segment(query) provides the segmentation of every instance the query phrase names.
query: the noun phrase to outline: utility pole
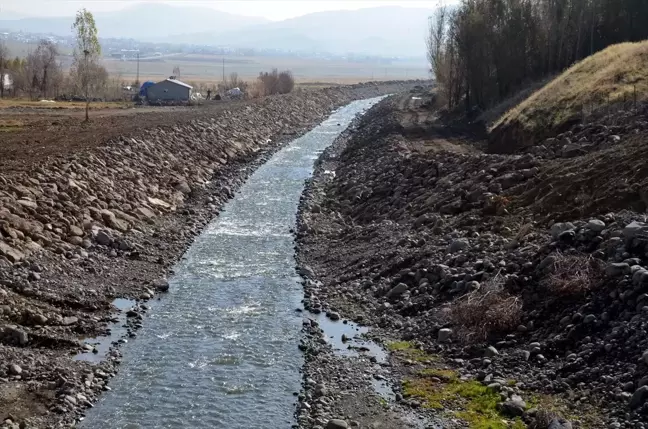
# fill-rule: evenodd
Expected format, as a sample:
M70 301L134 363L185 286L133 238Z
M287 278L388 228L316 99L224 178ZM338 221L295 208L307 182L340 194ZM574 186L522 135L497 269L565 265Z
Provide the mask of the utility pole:
M137 67L136 82L136 87L139 86L139 82L140 66L140 55L138 51L137 54Z
M227 82L225 80L225 59L223 56L222 67L222 77L223 83Z

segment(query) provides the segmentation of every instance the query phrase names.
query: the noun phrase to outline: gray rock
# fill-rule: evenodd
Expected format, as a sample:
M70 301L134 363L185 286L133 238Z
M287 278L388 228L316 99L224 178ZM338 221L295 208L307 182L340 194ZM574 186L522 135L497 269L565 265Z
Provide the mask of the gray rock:
M403 283L399 283L387 293L386 297L389 298L397 298L404 294L408 289L407 285Z
M606 267L606 275L613 277L618 277L631 272L629 264L625 263L612 263Z
M648 232L648 224L641 222L634 221L628 225L623 229L623 234L626 239L631 239L639 234Z
M439 330L438 335L438 342L442 343L447 342L450 338L452 334L452 330L448 328L444 328Z
M526 408L526 404L519 395L512 395L510 400L504 402L499 404L499 408L502 413L511 417L520 417L524 415Z
M566 223L557 223L552 226L550 231L552 236L552 239L557 240L563 232L574 230L576 228L575 227L572 223L568 222Z
M460 252L458 251L464 250L469 246L469 242L467 240L463 239L457 239L459 240L454 240L450 245L448 250L452 253Z
M597 219L592 219L587 223L586 228L587 228L594 232L598 233L602 232L605 228L606 227L605 223Z
M567 420L559 418L554 418L550 423L548 427L548 429L572 429L572 423Z
M182 182L177 183L175 187L175 189L183 193L184 194L190 194L192 190L188 183L184 181L180 181Z
M327 317L334 321L340 320L340 316L339 313L335 312L327 312Z
M170 286L168 280L164 278L157 280L153 282L153 285L157 291L162 292L168 292Z
M630 400L630 408L634 409L639 407L643 405L648 399L648 386L644 385L635 391Z
M108 233L103 230L99 230L101 231L98 231L95 237L95 241L99 244L104 246L108 246L112 243L113 239Z
M642 358L644 362L645 362L647 366L648 364L648 350L647 350L642 354Z
M13 375L19 375L22 373L22 369L19 365L15 364L11 364L9 367L9 373Z
M349 425L343 420L335 419L333 419L328 421L325 427L325 429L348 429Z
M62 319L61 325L66 326L72 325L77 323L78 322L78 318L73 316L69 316L71 317L66 317Z
M484 353L486 357L491 357L499 355L499 354L498 350L494 347L493 346L489 346L485 351L485 353Z

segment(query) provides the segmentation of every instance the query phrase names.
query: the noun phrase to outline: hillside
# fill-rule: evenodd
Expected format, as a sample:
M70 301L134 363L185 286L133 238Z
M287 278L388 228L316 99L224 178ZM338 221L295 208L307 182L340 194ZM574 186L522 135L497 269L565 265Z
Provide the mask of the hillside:
M648 96L648 42L616 44L577 63L502 116L491 128L491 147L492 151L508 153L520 148L531 145L566 129L593 114L602 107L622 103L634 103L636 93L637 101L645 100Z

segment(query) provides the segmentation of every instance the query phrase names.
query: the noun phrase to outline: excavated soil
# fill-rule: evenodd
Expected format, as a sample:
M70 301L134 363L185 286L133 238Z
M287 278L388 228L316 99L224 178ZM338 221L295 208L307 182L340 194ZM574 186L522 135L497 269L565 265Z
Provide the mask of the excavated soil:
M467 427L504 427L523 424L534 428L601 427L644 428L648 409L648 301L646 200L643 191L648 175L642 155L647 145L645 107L601 116L512 155L485 153L486 142L444 126L431 108L431 95L415 91L380 102L323 154L300 207L297 259L312 274L306 288L306 307L339 312L341 316L372 326L375 337L392 346L401 405L441 407ZM498 406L487 410L475 404L475 392L482 388L499 393ZM456 392L439 400L438 391ZM462 383L477 390L465 393Z

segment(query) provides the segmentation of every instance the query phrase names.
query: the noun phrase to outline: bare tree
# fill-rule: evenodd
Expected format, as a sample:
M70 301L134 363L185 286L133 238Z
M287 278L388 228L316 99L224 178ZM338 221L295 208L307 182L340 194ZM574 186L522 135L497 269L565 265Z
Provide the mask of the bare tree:
M446 30L446 24L447 10L445 5L442 0L439 0L438 7L435 15L429 18L429 31L426 39L427 53L427 57L431 67L431 71L437 80L444 80L441 75L442 67L444 42Z
M173 69L173 77L174 75L176 79L179 79L181 76L181 71L179 66L175 66Z
M9 65L9 55L10 57L9 49L3 41L0 41L0 98L4 97L5 87L5 78L8 73Z
M35 72L40 76L39 87L42 97L47 98L50 81L52 80L52 76L56 76L60 67L56 60L59 53L57 46L49 40L42 40L39 44L34 54L35 56Z

